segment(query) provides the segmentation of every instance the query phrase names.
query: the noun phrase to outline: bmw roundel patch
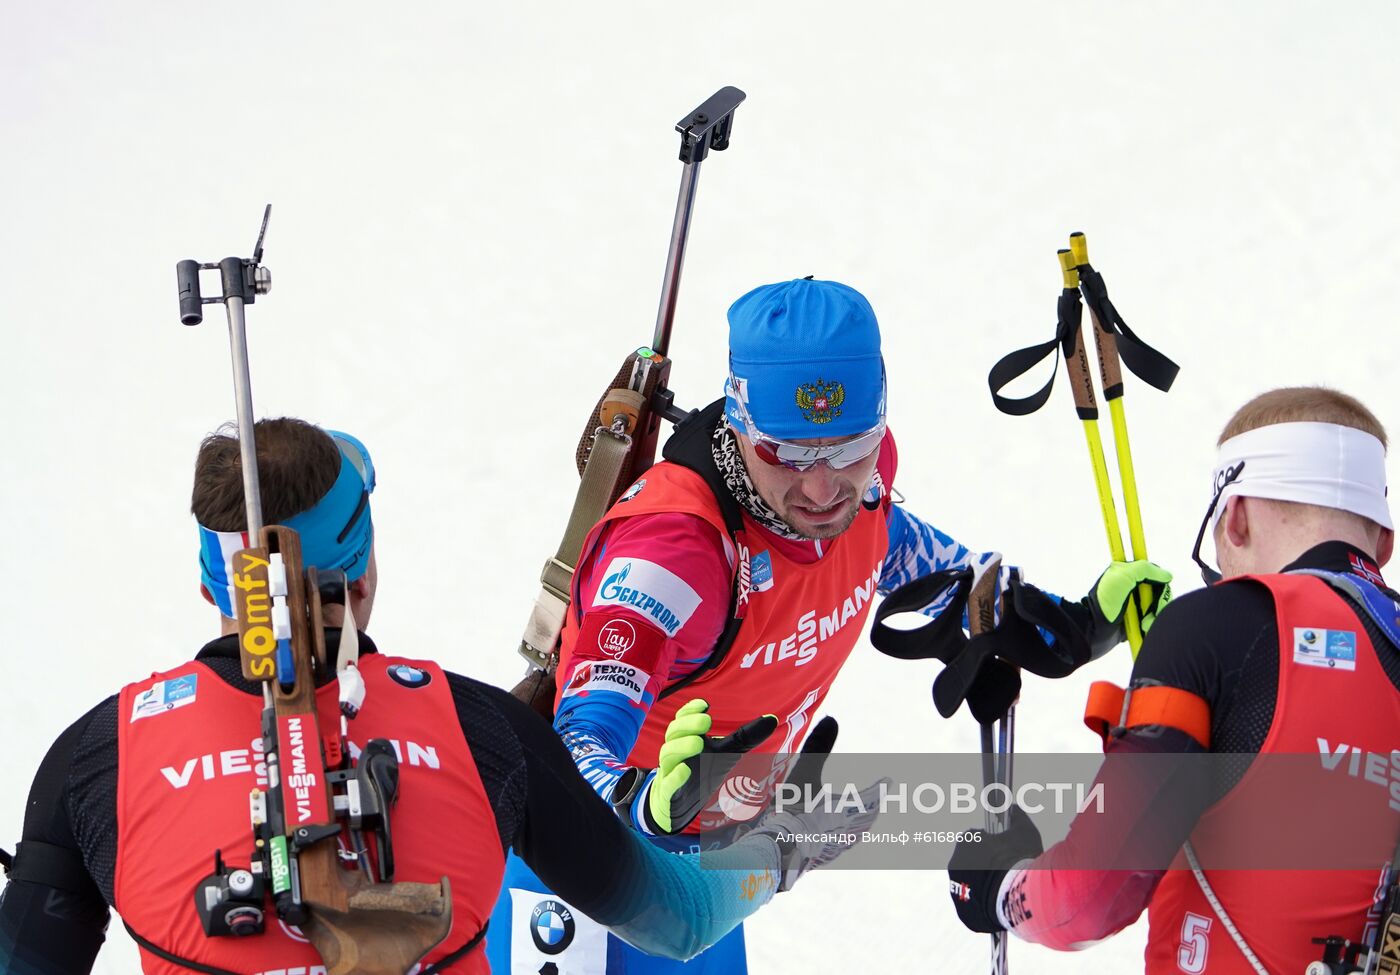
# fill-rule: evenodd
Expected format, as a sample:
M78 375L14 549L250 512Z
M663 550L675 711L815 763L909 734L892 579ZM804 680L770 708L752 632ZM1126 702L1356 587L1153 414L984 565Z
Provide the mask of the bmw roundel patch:
M431 680L431 674L423 670L404 664L396 664L388 667L388 674L392 680L405 687L415 689L427 686Z
M537 949L545 954L552 955L562 953L573 940L575 932L575 922L569 908L561 902L553 899L547 899L540 902L532 912L530 929L533 942Z

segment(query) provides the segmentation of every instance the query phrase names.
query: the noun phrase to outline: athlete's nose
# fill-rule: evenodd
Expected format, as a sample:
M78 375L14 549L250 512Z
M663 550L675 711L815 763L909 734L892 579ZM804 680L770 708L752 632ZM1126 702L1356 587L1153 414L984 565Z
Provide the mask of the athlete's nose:
M813 507L825 507L836 501L840 493L841 485L840 478L832 468L825 463L819 462L801 475L800 488L804 499Z

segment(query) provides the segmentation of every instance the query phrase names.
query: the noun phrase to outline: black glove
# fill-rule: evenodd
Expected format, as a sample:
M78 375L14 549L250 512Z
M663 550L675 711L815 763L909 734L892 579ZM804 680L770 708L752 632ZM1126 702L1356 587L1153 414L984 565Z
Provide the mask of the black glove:
M777 842L782 860L779 891L788 891L804 873L826 865L848 850L855 843L846 842L843 837L859 840L859 836L873 823L879 812L880 785L889 781L880 780L859 793L863 811L826 812L820 809L807 813L800 801L796 810L779 812L772 808L745 835L768 835ZM802 790L804 797L809 789L814 792L821 786L823 766L834 745L839 729L836 719L827 715L821 719L807 737L789 775L784 782Z
M839 730L838 721L829 715L822 718L808 735L793 766L792 772L786 777L786 781L801 788L811 787L816 790L822 781L821 776L825 761L832 750Z
M1018 806L1013 805L1009 811L1007 832L993 834L983 830L974 830L970 837L957 844L948 865L950 895L959 918L966 927L975 932L992 933L1005 930L997 917L997 897L1007 873L1020 861L1036 857L1043 852L1043 843L1039 832L1027 814Z

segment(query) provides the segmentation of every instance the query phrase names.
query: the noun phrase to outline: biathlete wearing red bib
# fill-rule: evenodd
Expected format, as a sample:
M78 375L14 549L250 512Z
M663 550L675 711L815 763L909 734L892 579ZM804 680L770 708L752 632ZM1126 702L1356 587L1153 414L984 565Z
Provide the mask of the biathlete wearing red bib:
M1280 575L1241 578L1181 597L1155 626L1134 667L1131 689L1170 688L1190 694L1208 707L1207 745L1180 728L1153 724L1131 727L1108 743L1110 754L1190 753L1310 755L1345 778L1350 754L1390 756L1400 724L1400 651L1363 608L1308 571L1350 576L1354 585L1370 587L1379 573L1370 557L1345 543L1331 542L1312 548ZM1066 839L1004 878L998 900L999 922L1024 940L1066 950L1102 941L1148 911L1147 973L1254 973L1181 854L1165 870L1086 870L1076 866L1103 850L1121 850L1164 862L1190 838L1204 862L1211 863L1210 837L1241 847L1252 832L1276 835L1268 826L1268 816L1300 816L1303 796L1271 805L1253 792L1248 771L1220 787L1229 794L1214 804L1156 790L1120 787L1138 781L1126 769L1117 780L1109 764L1099 781L1114 801L1103 817L1077 819ZM1381 829L1370 838L1375 863L1370 870L1204 870L1208 882L1246 943L1269 972L1301 971L1321 954L1311 939L1335 934L1360 943L1377 921L1376 902L1397 839L1394 830ZM1341 668L1316 665L1301 654L1298 633L1349 635ZM1318 839L1335 828L1365 829L1357 817L1350 824L1318 823ZM1399 596L1387 590L1375 600L1393 606Z
M1311 971L1324 954L1314 939L1338 938L1359 946L1372 945L1400 836L1400 790L1392 767L1400 724L1400 595L1386 586L1379 567L1391 556L1394 537L1386 496L1384 432L1373 414L1353 398L1333 390L1304 387L1272 390L1242 407L1226 428L1195 556L1210 587L1179 598L1148 633L1134 667L1127 698L1091 705L1085 721L1110 732L1097 782L1107 800L1100 810L1078 814L1065 839L1042 853L1038 831L1018 808L1009 832L958 845L948 868L954 906L966 926L977 931L1009 930L1026 940L1066 951L1093 945L1148 913L1147 973L1205 975ZM1226 580L1200 558L1200 543L1210 529Z
M555 725L584 777L636 830L661 834L649 810L659 747L677 710L693 697L708 701L712 736L725 736L763 714L775 715L779 726L755 751L791 753L800 749L833 682L858 641L875 597L923 575L987 560L892 502L898 455L885 423L885 378L877 323L866 299L845 285L804 279L759 287L730 308L731 369L725 397L679 426L659 463L628 489L586 539L574 579L573 600L562 641ZM672 966L601 937L595 955L571 962L585 972L669 972ZM492 930L524 924L509 908L543 886L512 858ZM739 931L685 967L686 975L746 970ZM735 805L722 800L700 814L681 836L655 837L667 849L691 849L699 832L735 821ZM514 972L537 972L540 959L511 957L496 939L487 939L493 965ZM1064 606L1088 634L1096 624L1086 606ZM1096 645L1120 641L1105 630L1089 636Z
M222 616L223 637L206 645L194 660L127 686L74 723L52 746L30 789L22 839L0 899L0 970L10 975L83 975L91 970L115 906L141 945L144 971L166 975L187 971L324 975L320 959L297 930L285 927L269 908L265 932L244 937L205 937L195 903L196 886L211 870L216 849L232 864L247 863L253 844L249 821L249 793L267 780L258 731L262 689L243 679L235 622ZM536 713L504 691L443 670L431 661L384 657L361 631L357 657L367 694L348 731L352 744L386 738L399 756L399 790L392 821L396 879L430 881L448 875L453 895L453 929L427 960L447 972L486 972L481 936L500 885L505 849L511 848L569 902L537 897L527 908L534 926L524 934L547 952L562 952L587 913L651 952L682 959L715 942L813 863L781 856L777 837L760 829L701 868L696 858L669 856L628 830L580 777L557 735ZM257 424L264 515L271 524L296 520L307 565L346 572L345 598L359 624L368 622L376 584L368 495L374 485L373 467L362 443L285 417ZM217 434L202 445L196 468L194 508L201 524L201 573L209 600L230 613L228 555L241 544L242 495L237 442ZM334 672L341 630L329 628L324 642L332 655L317 693L320 719L338 721ZM321 736L313 726L299 739L290 731L281 758L290 782L298 748L319 748ZM326 604L325 620L338 624L345 606Z

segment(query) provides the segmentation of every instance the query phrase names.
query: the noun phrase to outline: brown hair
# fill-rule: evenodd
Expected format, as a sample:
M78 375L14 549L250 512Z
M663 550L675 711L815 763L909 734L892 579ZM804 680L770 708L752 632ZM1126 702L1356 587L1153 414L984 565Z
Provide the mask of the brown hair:
M262 419L255 424L256 453L264 524L279 524L313 506L333 487L343 460L332 438L317 426L293 417ZM236 531L247 528L239 440L228 426L205 438L198 449L190 509L200 525L215 531Z
M1286 422L1321 422L1354 428L1377 437L1384 446L1388 446L1384 428L1375 415L1357 399L1339 391L1324 387L1282 387L1262 393L1245 404L1232 416L1219 437L1218 445L1233 437L1255 429Z

